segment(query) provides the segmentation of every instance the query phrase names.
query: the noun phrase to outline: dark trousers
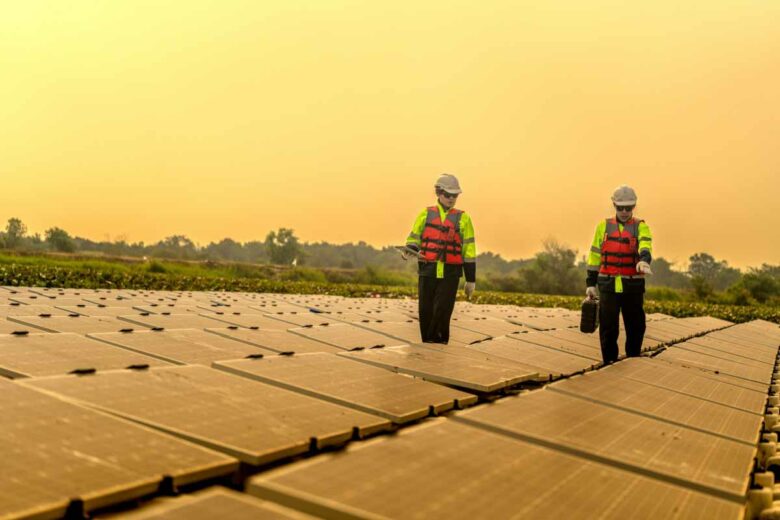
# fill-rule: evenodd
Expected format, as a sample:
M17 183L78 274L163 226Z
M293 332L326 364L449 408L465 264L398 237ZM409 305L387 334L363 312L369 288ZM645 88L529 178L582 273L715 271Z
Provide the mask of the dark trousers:
M455 276L440 278L425 276L419 276L418 285L419 318L422 342L447 344L449 340L449 333L450 319L453 311L460 278Z
M618 346L619 328L619 317L622 310L627 339L625 343L626 356L635 357L640 355L646 324L643 303L644 294L640 292L634 293L623 293L601 292L599 314L600 326L600 339L603 361L607 363L617 361L619 354Z

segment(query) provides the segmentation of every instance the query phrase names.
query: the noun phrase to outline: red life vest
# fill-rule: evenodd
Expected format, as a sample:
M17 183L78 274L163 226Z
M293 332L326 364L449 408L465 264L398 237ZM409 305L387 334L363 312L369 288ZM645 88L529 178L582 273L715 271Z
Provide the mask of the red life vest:
M636 265L639 261L638 248L638 226L643 221L632 218L622 225L624 230L619 230L619 224L616 218L606 219L606 229L604 239L601 246L601 262L599 274L610 276L643 277L636 271Z
M424 261L429 262L443 261L447 264L463 264L462 246L463 240L460 230L460 222L462 211L454 209L449 210L443 223L441 220L438 206L427 207L427 216L421 239L421 251L424 256Z

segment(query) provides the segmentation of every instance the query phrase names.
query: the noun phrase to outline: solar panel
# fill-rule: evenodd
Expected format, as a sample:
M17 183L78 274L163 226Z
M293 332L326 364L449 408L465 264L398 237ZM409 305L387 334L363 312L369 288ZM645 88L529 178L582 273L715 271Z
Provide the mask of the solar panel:
M758 332L733 328L714 332L707 335L710 337L749 347L760 348L766 348L777 349L780 344L780 339L767 333L766 331Z
M17 322L11 322L4 318L0 317L0 334L11 334L15 332L31 331L34 332L44 332L34 327L24 325Z
M576 326L569 318L561 317L552 317L535 314L530 314L520 313L522 314L507 315L505 319L513 323L526 326L532 329L540 331L550 330L560 328L566 328Z
M467 348L502 357L526 364L548 378L557 378L563 375L568 375L592 368L598 364L595 360L571 354L558 350L540 346L532 343L527 343L520 340L522 335L515 339L510 337L498 338L468 346Z
M565 518L569 520L592 519L595 511L601 519L639 519L680 518L737 519L742 513L743 505L679 487L653 479L448 420L443 419L405 430L390 439L380 439L362 446L349 448L342 454L320 457L256 476L248 483L248 493L276 501L311 514L330 517L395 518L480 518L488 515L493 518Z
M25 384L71 398L233 456L249 464L257 465L308 452L313 447L322 447L347 442L355 434L363 436L387 429L391 424L387 420L282 389L197 365L141 370L110 371L81 377L72 376L27 380Z
M287 322L277 320L261 314L238 314L230 312L216 313L213 315L209 315L209 317L225 324L212 325L212 327L223 327L227 325L231 325L249 328L257 328L263 330L278 330L283 331L296 326Z
M524 326L511 323L501 319L483 317L477 318L453 318L450 325L469 330L491 337L497 337L515 333L529 332L533 330Z
M564 393L579 398L613 406L634 413L659 419L754 446L763 418L758 415L637 381L626 379L605 369L551 384L547 388L551 391Z
M268 317L286 323L288 327L314 326L328 324L336 324L341 323L339 320L333 319L329 314L312 312L305 310L298 312L281 312L264 314Z
M311 520L311 517L280 505L258 499L244 493L240 493L220 487L215 487L192 494L181 495L174 499L160 499L143 507L137 511L122 514L123 520L212 520L218 518L234 520Z
M399 346L405 343L402 341L373 331L347 324L337 324L339 325L318 326L307 328L290 328L289 332L349 351L359 349L390 346Z
M0 407L3 411L3 419L0 423L0 443L3 455L3 470L0 474L0 518L43 518L62 517L71 500L82 500L86 511L156 492L167 475L175 485L183 485L231 473L238 468L237 460L134 424L60 400L17 383L0 379Z
M582 344L549 335L545 332L535 332L531 333L506 336L511 339L530 343L587 358L599 363L602 359L600 348L598 350L591 346L586 346Z
M646 323L645 337L654 340L665 343L672 343L694 335L689 332L680 333L679 329L670 329L664 326L662 325L671 321L672 320L660 320Z
M456 420L522 440L588 459L616 466L691 489L740 502L745 500L755 453L755 446L736 442L606 406L543 390L539 390L462 412L455 416Z
M729 361L720 358L683 349L672 346L661 353L656 358L672 362L680 365L706 369L716 373L722 373L734 376L749 381L762 384L765 390L771 379L771 374L767 375L765 371L742 364Z
M349 352L342 352L338 354L353 359L424 379L430 381L481 392L493 392L537 378L538 374L528 370L512 369L500 364L476 360L416 346L404 346Z
M733 326L732 322L725 320L708 316L700 316L696 317L677 318L677 322L694 323L701 329L710 330Z
M119 316L119 319L135 325L150 328L179 329L202 329L219 326L220 322L214 319L200 315L190 313L184 314L168 314L164 312L159 314L140 315L125 315Z
M134 327L134 328L143 327L142 325L138 324L131 325L124 321L108 316L92 316L70 315L68 316L53 316L49 317L35 316L21 316L9 317L9 321L14 321L28 327L35 328L46 332L61 333L68 332L82 335L95 332L112 332Z
M214 363L214 367L232 373L288 389L387 418L396 423L403 423L419 419L433 413L441 413L459 406L467 406L477 402L476 396L438 385L398 374L385 369L358 362L328 353L315 353L290 356L278 356L261 359L233 360Z
M616 374L622 377L664 388L677 392L722 404L754 413L762 414L766 404L766 391L752 390L738 386L733 381L717 374L702 371L668 364L659 359L633 358L606 368L605 371Z
M304 312L308 310L307 308L300 305L296 305L281 301L272 300L264 303L259 302L247 305L256 312L263 313L276 313L281 312L285 313L290 312Z
M208 366L214 361L229 359L234 359L257 355L276 355L276 352L197 329L172 329L159 331L134 331L126 333L101 333L88 335L90 337L120 347L177 364L202 364Z
M45 333L37 333L26 335L0 335L0 374L10 378L27 377L35 377L67 374L73 371L119 369L134 365L164 366L168 364L157 359L113 347L87 338L81 335L70 333L53 334Z
M174 302L170 303L155 303L139 304L134 306L133 309L138 314L146 313L153 314L160 314L164 313L177 314L198 314L205 311L194 305L186 305ZM127 311L120 314L129 314Z
M0 305L0 316L6 317L11 316L37 316L41 315L60 316L67 316L74 313L53 306L55 305L35 304L29 305Z
M223 328L210 328L205 331L260 347L279 353L293 352L298 353L327 352L339 352L343 349L317 341L283 330L256 330L234 326Z
M79 314L85 316L103 316L116 317L128 313L128 309L125 307L88 304L80 304L82 305L68 306L62 306L57 308L66 314Z
M675 345L672 347L710 356L732 362L749 366L765 373L769 378L774 370L774 362L769 362L757 360L746 356L715 349L692 342L686 341Z
M709 335L689 339L686 343L700 345L718 351L742 356L772 364L776 361L778 348L746 346L714 338Z

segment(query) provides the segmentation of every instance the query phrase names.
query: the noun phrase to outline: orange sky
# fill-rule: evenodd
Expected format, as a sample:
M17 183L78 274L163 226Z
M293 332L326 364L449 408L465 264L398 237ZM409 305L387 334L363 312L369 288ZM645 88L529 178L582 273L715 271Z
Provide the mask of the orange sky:
M654 230L656 254L679 262L702 249L739 267L780 261L778 194L780 190L780 2L776 0L730 1L433 1L423 2L307 1L38 1L6 2L0 22L0 222L15 215L38 233L53 225L92 239L121 236L148 242L180 232L203 244L229 236L241 241L263 238L269 229L292 226L303 241L365 241L378 246L402 242L417 212L432 201L432 184L441 171L458 174L465 192L458 204L474 216L478 248L515 258L531 256L549 236L585 252L598 219L608 215L610 190L623 182L635 185L640 197L638 212Z

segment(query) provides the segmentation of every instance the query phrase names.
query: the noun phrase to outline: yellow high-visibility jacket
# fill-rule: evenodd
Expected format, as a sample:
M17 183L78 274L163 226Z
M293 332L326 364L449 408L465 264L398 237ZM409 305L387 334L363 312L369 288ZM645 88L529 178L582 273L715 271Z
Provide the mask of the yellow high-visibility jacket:
M644 292L645 286L645 281L643 276L631 278L626 278L619 275L615 276L610 276L598 274L601 267L601 248L606 235L606 219L600 222L596 228L587 261L587 277L586 282L587 286L598 286L601 292L613 292L617 293L630 292ZM637 227L638 251L640 260L650 263L652 259L652 236L649 226L642 220ZM623 225L618 223L619 230L623 232Z
M462 247L463 265L446 264L442 261L432 262L418 262L420 276L427 276L440 278L465 275L466 281L474 283L476 274L476 260L477 252L473 224L469 215L465 211L460 215L459 228L463 241ZM407 245L421 246L421 240L429 210L425 208L418 215L406 240ZM443 222L446 218L448 212L437 202L440 217Z

